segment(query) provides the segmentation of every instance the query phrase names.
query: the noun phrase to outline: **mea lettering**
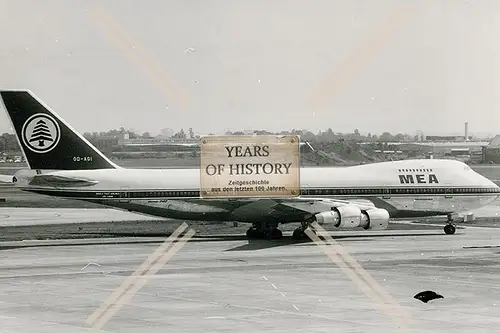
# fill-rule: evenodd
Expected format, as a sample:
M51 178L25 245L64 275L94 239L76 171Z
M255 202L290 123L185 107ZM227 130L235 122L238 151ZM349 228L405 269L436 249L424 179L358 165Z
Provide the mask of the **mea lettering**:
M422 174L421 174L414 175L399 175L399 179L401 184L416 184L414 183L421 184L430 184L434 183L438 184L439 183L438 179L435 174L430 174L426 175Z
M252 145L254 146L226 146L225 148L228 154L229 159L230 158L235 157L265 157L269 156L269 147L268 145L260 146Z

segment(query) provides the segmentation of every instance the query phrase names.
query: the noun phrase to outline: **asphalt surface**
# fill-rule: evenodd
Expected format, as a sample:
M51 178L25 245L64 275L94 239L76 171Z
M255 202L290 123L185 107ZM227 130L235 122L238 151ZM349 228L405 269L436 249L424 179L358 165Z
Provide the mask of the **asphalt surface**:
M101 319L104 332L393 332L495 332L500 322L498 273L500 266L500 230L495 228L468 227L453 235L436 234L397 236L344 238L336 241L364 270L345 270L349 266L345 263L334 264L319 246L311 242L299 244L276 242L250 248L247 240L206 241L190 241L168 262L153 274L139 279L145 284L113 315L109 312L109 320ZM95 240L7 242L1 251L4 259L0 263L0 280L2 332L92 332L90 324L85 321L161 243L163 239L121 239L122 244L112 244L108 239L97 245ZM413 299L414 295L423 290L432 290L445 297L426 303ZM347 274L359 277L360 272L368 273L375 280L367 284L352 281ZM118 298L111 303L121 304L125 299ZM385 304L393 304L389 311Z
M123 237L168 237L181 223L185 222L196 231L196 235L217 237L222 236L230 236L245 240L245 233L250 225L243 223L226 222L222 223L213 222L208 223L157 218L138 214L110 209L42 208L22 208L0 207L0 241L59 239L68 239ZM413 230L431 230L441 235L444 219L432 221L432 225L417 223L408 223L411 221L400 221L390 225L389 231L394 232ZM297 224L288 224L280 227L286 237L290 237ZM352 231L335 229L335 235L349 235ZM365 234L383 235L388 231L365 231ZM329 226L325 225L325 229L330 230Z

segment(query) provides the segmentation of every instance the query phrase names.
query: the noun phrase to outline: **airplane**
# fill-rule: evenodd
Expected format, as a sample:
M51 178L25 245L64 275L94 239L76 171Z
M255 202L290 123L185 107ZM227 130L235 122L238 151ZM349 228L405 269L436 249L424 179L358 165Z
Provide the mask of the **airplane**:
M346 167L320 167L300 168L300 196L291 198L217 198L209 199L200 197L200 169L131 169L117 166L29 90L0 90L0 95L30 169L15 175L16 185L22 190L49 196L88 201L115 208L151 215L176 219L200 221L237 221L252 224L246 234L249 239L277 239L283 237L278 225L286 223L301 223L293 233L293 239L305 238L305 230L312 227L313 222L345 229L383 230L389 226L389 219L447 215L449 219L444 227L445 234L455 234L456 228L452 218L454 214L485 206L500 196L500 189L497 185L459 161L432 159L393 161Z

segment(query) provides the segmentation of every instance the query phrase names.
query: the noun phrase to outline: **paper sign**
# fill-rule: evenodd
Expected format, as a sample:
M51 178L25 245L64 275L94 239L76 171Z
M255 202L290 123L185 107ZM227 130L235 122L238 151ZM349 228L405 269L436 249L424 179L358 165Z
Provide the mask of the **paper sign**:
M300 195L300 162L299 137L294 135L286 136L255 135L253 136L208 136L201 138L200 193L202 197L291 197Z

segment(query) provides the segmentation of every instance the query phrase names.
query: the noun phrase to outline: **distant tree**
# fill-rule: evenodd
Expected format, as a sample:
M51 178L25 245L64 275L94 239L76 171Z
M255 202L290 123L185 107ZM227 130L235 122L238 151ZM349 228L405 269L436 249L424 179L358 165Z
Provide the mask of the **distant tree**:
M394 138L389 132L385 132L379 137L379 141L387 142L389 141L393 141L394 139Z
M0 137L0 151L17 151L21 150L17 142L16 136L13 134L7 133L3 133Z
M172 137L174 138L181 139L186 139L186 135L183 129L181 127L181 130L173 135Z
M305 141L312 142L316 141L316 137L315 134L309 131L305 130L301 135L301 141Z
M395 139L397 142L401 142L405 140L405 135L401 133L397 133L399 134L396 134Z
M272 135L273 133L266 130L255 130L253 133L257 135Z

